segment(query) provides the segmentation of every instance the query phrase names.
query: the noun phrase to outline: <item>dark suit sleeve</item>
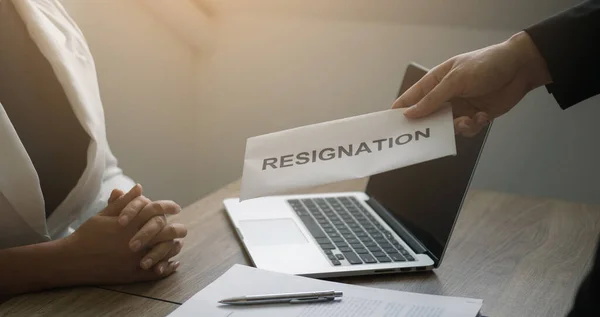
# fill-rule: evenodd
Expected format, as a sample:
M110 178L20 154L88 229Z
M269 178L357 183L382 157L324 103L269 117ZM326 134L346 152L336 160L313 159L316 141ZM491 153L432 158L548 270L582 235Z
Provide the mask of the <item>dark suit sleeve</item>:
M597 242L595 254L593 258L593 263L591 268L581 283L577 292L574 297L573 302L567 317L596 317L600 316L600 242Z
M562 109L566 109L582 101L600 93L600 0L588 0L572 8L562 12L526 29L547 64L552 80L551 84L546 85L548 92L552 94ZM572 306L569 311L568 317L583 317L600 316L600 243L598 243L593 259L593 265L583 280L574 296Z
M545 87L552 94L562 109L566 109L582 101L600 93L600 0L588 0L572 8L562 12L523 30L528 33L546 61L553 82Z

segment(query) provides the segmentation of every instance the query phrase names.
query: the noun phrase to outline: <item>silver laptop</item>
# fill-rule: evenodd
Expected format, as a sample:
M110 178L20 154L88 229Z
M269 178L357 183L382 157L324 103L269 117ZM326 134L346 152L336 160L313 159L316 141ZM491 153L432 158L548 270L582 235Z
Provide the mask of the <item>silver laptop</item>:
M364 192L343 192L322 194L278 196L263 197L240 202L237 197L224 200L225 209L254 267L279 272L312 277L331 277L431 270L440 266L452 232L489 130L489 124L485 131L472 138L456 137L457 155L425 162L371 176ZM407 67L399 93L401 94L426 74L427 70L414 62Z

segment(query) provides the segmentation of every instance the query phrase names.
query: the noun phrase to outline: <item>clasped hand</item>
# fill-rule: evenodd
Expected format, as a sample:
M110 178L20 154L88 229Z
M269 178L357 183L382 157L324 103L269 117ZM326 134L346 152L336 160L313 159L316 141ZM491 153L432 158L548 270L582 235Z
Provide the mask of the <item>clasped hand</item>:
M74 274L79 274L79 280L97 284L124 283L158 279L171 275L179 267L179 263L170 260L181 251L183 243L182 239L186 236L187 231L184 225L176 223L167 223L166 214L178 214L182 208L172 201L151 201L142 195L142 189L140 185L135 185L127 194L119 190L113 190L109 199L107 207L84 223L72 234L65 238L69 256L74 265Z

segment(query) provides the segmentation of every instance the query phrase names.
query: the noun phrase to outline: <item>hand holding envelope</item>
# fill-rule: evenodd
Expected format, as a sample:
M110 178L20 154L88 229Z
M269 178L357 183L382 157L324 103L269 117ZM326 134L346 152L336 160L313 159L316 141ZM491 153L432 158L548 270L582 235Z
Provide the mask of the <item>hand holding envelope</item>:
M449 105L431 115L418 119L407 119L401 109L391 109L348 118L319 123L249 138L247 141L240 196L240 200L244 200L287 192L293 190L345 180L360 178L442 157L456 154L456 147L452 111Z

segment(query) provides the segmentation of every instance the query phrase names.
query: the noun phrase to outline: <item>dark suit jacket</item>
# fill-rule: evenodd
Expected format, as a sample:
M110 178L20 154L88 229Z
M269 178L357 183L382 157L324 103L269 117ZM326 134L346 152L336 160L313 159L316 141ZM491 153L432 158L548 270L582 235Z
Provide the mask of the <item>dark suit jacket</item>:
M532 39L546 62L553 82L545 87L552 94L562 109L566 109L582 101L600 93L600 1L594 0L584 2L572 8L525 29ZM580 286L569 313L567 317L600 316L600 244L598 244L592 268Z
M600 0L583 1L581 4L549 18L524 30L530 35L546 62L554 82L546 87L563 109L567 108L593 96L600 93Z

